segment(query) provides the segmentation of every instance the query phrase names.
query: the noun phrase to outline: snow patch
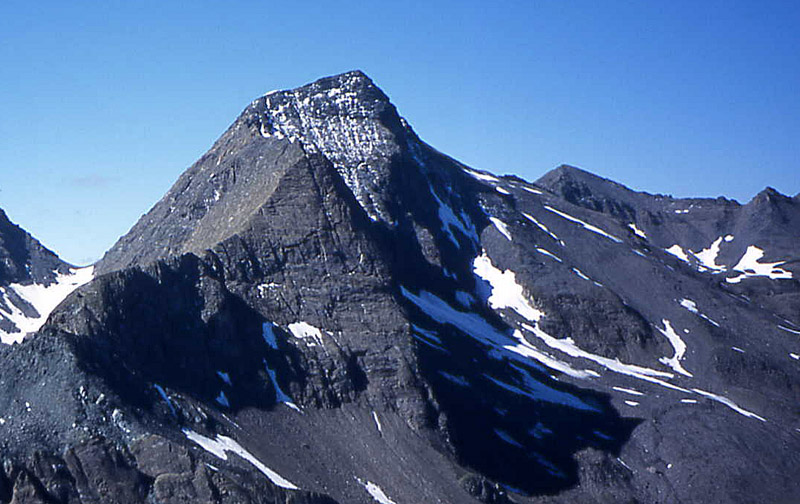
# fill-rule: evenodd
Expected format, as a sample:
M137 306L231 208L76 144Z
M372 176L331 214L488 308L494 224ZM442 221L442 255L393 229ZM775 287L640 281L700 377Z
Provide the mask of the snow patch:
M460 304L466 308L469 308L475 300L470 294L466 292L458 289L455 293L455 298Z
M275 335L273 325L271 322L264 322L262 325L262 336L265 341L272 349L276 350L278 349L276 336Z
M671 358L663 357L658 361L670 367L675 371L686 376L691 377L694 375L685 370L680 362L684 356L687 348L685 343L681 338L674 330L669 320L665 319L662 319L662 323L665 328L663 329L656 327L668 340L674 350L674 354Z
M414 336L419 336L435 343L438 345L442 345L442 342L436 332L422 328L413 324L412 323L412 328Z
M526 372L520 372L524 381L524 389L499 380L487 375L483 375L496 385L512 393L526 397L536 401L547 402L585 411L600 412L597 408L590 405L572 394L552 388L540 382L532 377ZM523 371L516 367L514 368Z
M501 271L493 265L491 260L484 249L481 256L476 257L473 263L473 271L480 278L488 282L491 288L491 294L488 299L490 307L496 310L499 309L510 308L526 319L533 322L540 320L543 315L541 311L534 308L525 297L522 286L517 283L515 273L510 270Z
M378 432L382 433L382 426L378 416L376 412L372 410L372 417L378 431Z
M276 485L280 487L292 490L298 490L299 488L288 480L284 478L274 471L270 469L232 438L218 434L215 439L209 438L187 428L181 430L187 438L197 444L202 448L213 455L223 460L228 460L227 452L232 452L249 462L254 466Z
M740 407L735 403L726 397L717 395L700 389L693 389L693 391L698 394L706 397L725 405L740 414L747 417L757 419L766 423L766 419L752 412L746 410Z
M320 329L306 322L301 321L295 323L289 324L288 328L294 337L304 340L307 346L312 347L317 345L322 346L323 343Z
M794 333L792 334L800 335L800 331L795 330L781 325L778 325L778 328L787 332Z
M562 259L545 249L538 247L537 246L536 251L542 254L552 258L558 262L563 262Z
M701 271L710 270L713 272L720 272L726 270L726 266L716 264L716 260L720 250L720 246L723 240L722 235L711 244L709 248L704 249L699 252L693 253L694 257L698 260L700 264L697 268Z
M470 387L470 382L461 376L454 375L450 373L441 370L437 372L448 380L460 386L466 387Z
M373 499L380 504L397 504L392 500L391 500L381 488L376 484L369 481L364 482L357 478L355 479L363 486Z
M690 263L689 257L680 245L676 244L664 250L674 256L687 263Z
M221 371L216 371L216 373L227 385L232 386L232 382L228 373Z
M548 435L552 434L554 432L546 426L539 420L534 427L527 432L537 439L542 439Z
M153 386L158 392L164 401L168 406L174 417L178 415L171 400L161 385L157 384L153 384Z
M282 403L298 412L302 412L300 409L292 400L281 388L278 382L276 372L270 368L265 359L264 358L263 363L268 374L274 389L276 398L276 402Z
M497 359L510 358L530 365L530 360L534 359L551 368L567 374L576 378L586 378L598 376L596 372L589 370L580 370L572 368L569 364L550 357L537 349L527 341L519 331L515 331L512 337L496 329L480 316L474 313L458 311L440 298L429 292L423 290L417 295L410 292L405 287L401 287L401 293L410 301L430 317L440 323L452 325L462 332L492 349L489 355Z
M494 433L501 439L505 442L519 448L524 448L522 444L517 441L509 434L503 430L499 429L494 429Z
M644 231L637 227L635 223L629 223L628 226L634 233L636 235L644 239L647 239L647 235Z
M679 301L681 306L685 308L691 312L695 314L699 313L695 302L689 299L685 298L684 298Z
M671 384L654 379L656 378L673 378L673 374L635 365L622 363L617 359L612 359L591 353L580 348L575 343L571 338L558 339L550 335L537 326L531 326L526 324L522 324L523 328L532 333L550 347L558 350L572 357L585 359L596 363L612 371L652 382L661 384L670 388L675 388L684 390Z
M0 314L11 322L18 328L20 332L6 332L0 328L0 342L7 344L20 343L28 333L33 333L39 330L46 321L51 312L74 290L92 280L94 273L94 266L84 268L70 269L68 274L56 273L55 281L48 285L34 283L26 285L15 283L5 287L0 287L0 292L7 308L0 307ZM11 290L18 296L34 308L38 316L28 316L18 307L14 303L6 290Z
M230 405L229 401L226 396L224 391L220 391L219 395L215 398L215 401L222 406L230 409Z
M637 396L642 396L645 394L635 389L633 389L614 386L612 389L618 391L632 395Z
M575 274L581 278L587 281L592 281L591 279L578 269L573 267L572 269Z
M680 305L692 313L704 319L716 327L721 327L718 323L703 313L698 310L695 302L686 298L682 298L679 302ZM683 331L688 333L688 330L684 330Z
M448 350L441 346L433 342L432 342L418 334L412 332L412 337L416 340L430 347L447 354L451 354Z
M486 182L492 182L499 183L501 180L487 173L480 172L473 170L464 168L464 171L475 179Z
M587 223L582 220L565 213L554 208L548 205L544 205L544 208L560 216L565 219L579 224L588 230L595 233L605 237L611 240L616 243L622 243L622 240L612 235L597 227Z
M462 212L458 217L451 207L443 202L436 193L433 186L429 186L432 194L438 205L438 214L443 230L454 245L458 248L460 245L454 231L459 231L474 243L478 243L478 236L474 225L468 217Z
M735 277L725 279L729 283L740 283L744 278L762 276L772 279L792 279L792 272L778 267L787 261L780 261L772 263L762 263L758 261L764 256L764 250L752 245L747 248L745 253L739 261L732 269L742 273Z
M448 354L451 353L443 347L440 338L432 331L427 331L417 327L413 325L414 329L412 333L412 337L421 342L431 347L441 351Z
M555 233L554 233L547 227L532 216L522 211L523 216L532 222L551 237L554 240L558 242L564 247L564 244Z
M513 240L510 232L506 223L494 217L488 217L492 223L500 233L504 235L509 241Z
M716 238L709 247L697 252L682 249L677 243L665 251L677 257L687 263L695 266L698 271L703 272L709 272L716 274L727 271L728 266L716 263L722 242L730 242L734 239L733 235L727 235ZM745 275L739 277L726 279L729 282L736 283L742 279ZM763 265L772 271L772 267L783 262L767 265ZM748 253L755 254L748 247ZM744 255L749 259L753 256ZM756 257L761 258L762 253Z

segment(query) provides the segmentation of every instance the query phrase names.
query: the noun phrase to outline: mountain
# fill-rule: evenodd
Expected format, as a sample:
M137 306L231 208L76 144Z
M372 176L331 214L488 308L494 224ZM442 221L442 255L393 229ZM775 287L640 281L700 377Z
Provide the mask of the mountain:
M0 341L7 344L21 341L26 335L39 329L51 311L75 288L89 281L92 277L93 268L75 268L60 259L24 230L10 221L4 211L0 208Z
M562 166L542 177L537 183L571 203L628 222L631 229L646 242L647 246L665 249L692 268L724 277L725 288L784 317L795 318L800 311L800 298L794 282L774 282L769 280L795 278L785 266L798 264L800 247L798 199L782 195L772 188L766 188L745 205L724 198L710 199L677 199L666 196L634 192L620 185L573 167Z
M95 267L96 277L65 298L34 336L0 349L1 500L17 502L409 503L422 502L556 503L793 502L800 491L800 379L798 228L800 201L767 189L746 205L723 199L679 199L642 193L566 165L533 182L471 169L425 144L370 78L357 70L258 98Z

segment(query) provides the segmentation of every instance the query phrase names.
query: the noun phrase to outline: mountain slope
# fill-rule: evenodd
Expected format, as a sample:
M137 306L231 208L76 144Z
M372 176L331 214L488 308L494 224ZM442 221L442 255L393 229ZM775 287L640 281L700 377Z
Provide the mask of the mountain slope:
M573 167L563 166L541 177L537 183L573 204L610 215L623 222L648 245L665 249L692 268L724 277L726 290L765 307L783 317L791 318L800 313L800 293L795 282L775 282L770 280L797 278L792 273L800 262L800 233L800 202L768 187L745 205L727 199L677 199L666 196L634 192L620 185Z
M351 72L255 99L212 147L97 265L98 277L66 298L35 337L0 351L0 428L13 433L1 442L10 459L0 478L0 500L74 502L478 502L789 502L800 490L794 476L800 468L800 396L795 223L800 217L796 201L767 190L745 206L725 200L681 200L635 192L575 168L561 167L534 183L472 170L423 143L380 90L362 72Z
M4 211L0 208L0 341L7 344L21 341L27 333L34 332L43 324L51 311L76 287L89 281L92 276L92 268L77 269L61 260L52 252L44 247L32 236L10 221Z

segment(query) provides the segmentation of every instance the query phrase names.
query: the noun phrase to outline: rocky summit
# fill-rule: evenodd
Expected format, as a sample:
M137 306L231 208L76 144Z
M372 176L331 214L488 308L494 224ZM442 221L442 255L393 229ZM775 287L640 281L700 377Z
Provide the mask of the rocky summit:
M574 167L560 166L535 182L473 170L422 142L378 86L357 70L255 99L213 145L93 268L77 269L63 262L0 213L0 338L0 501L18 503L644 503L794 503L800 493L800 202L768 188L745 205L728 199L681 199L638 192Z

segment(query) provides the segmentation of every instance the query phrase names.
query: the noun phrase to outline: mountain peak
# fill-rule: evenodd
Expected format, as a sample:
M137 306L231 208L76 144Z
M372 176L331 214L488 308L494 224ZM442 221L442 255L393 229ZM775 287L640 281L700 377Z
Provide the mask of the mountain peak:
M536 183L573 204L598 211L604 211L629 220L634 218L635 211L628 202L632 197L636 197L636 193L628 188L621 184L573 166L562 164L539 178Z
M16 282L41 281L48 282L53 280L56 271L61 272L67 271L69 265L60 259L26 231L10 220L4 210L0 208L0 285Z
M387 96L360 69L320 79L310 84L290 90L271 92L252 102L243 114L244 122L258 135L264 138L288 139L292 143L299 142L307 153L320 153L330 161L341 175L372 220L387 220L388 213L382 204L370 200L368 193L385 185L389 176L388 161L407 146L406 134L408 128Z
M790 199L789 197L781 193L777 190L771 186L767 186L761 191L753 197L752 202L760 203L767 202L773 202L776 200L780 201Z
M387 190L400 157L415 145L416 137L384 93L360 69L321 79L294 89L270 92L250 103L239 117L202 158L183 174L170 191L139 223L110 250L98 266L98 271L105 272L129 265L133 262L146 263L156 258L204 250L217 244L246 227L250 217L258 212L293 166L302 166L313 158L312 164L330 163L370 219L392 224L391 197Z
M388 98L362 70L353 70L344 73L320 78L313 82L296 88L270 91L254 101L255 103L264 98L285 95L298 95L305 98L315 96L322 99L328 98L332 99L341 94L347 94L356 101L362 101L369 102L374 101L389 102Z
M564 183L568 181L578 181L586 183L610 184L621 187L625 187L618 183L577 167L566 164L562 164L551 170L537 180L537 184L548 186Z

